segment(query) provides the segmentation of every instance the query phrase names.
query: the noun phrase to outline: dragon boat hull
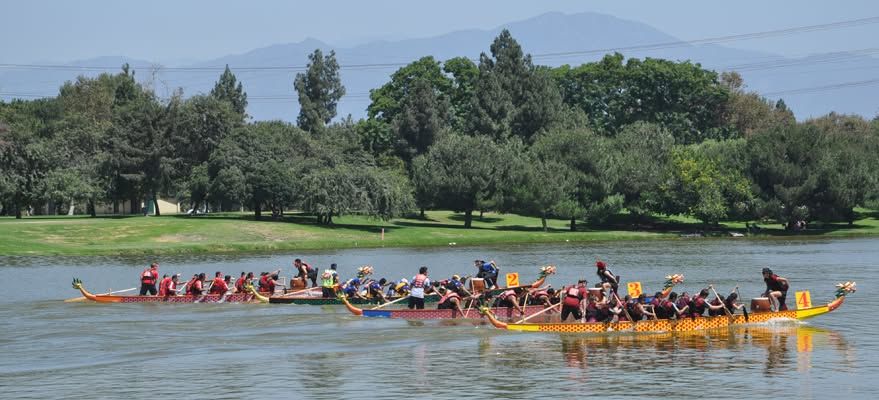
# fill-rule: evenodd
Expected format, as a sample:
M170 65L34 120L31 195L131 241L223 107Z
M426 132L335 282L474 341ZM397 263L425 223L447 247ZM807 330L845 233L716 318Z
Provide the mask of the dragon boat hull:
M835 310L843 304L845 296L838 298L827 304L803 309L772 312L750 312L747 319L744 315L698 317L694 318L647 320L634 322L628 321L612 322L558 323L504 323L490 313L486 313L489 320L495 327L512 331L565 333L578 334L598 334L612 332L658 333L694 331L721 328L740 325L768 322L774 320L801 320L825 314Z
M341 300L349 311L354 315L372 318L382 318L416 320L451 319L481 319L485 318L477 308L463 308L463 314L456 309L361 309L348 302ZM524 306L525 314L521 313L514 308L506 307L496 307L490 309L495 317L507 320L526 318L545 311L546 307L539 305ZM549 311L543 314L549 316Z
M320 297L298 296L285 297L281 295L268 297L268 303L277 304L313 305L343 305L344 302L335 297L330 298ZM365 299L355 298L349 300L351 303L360 305L365 304L380 304L379 299ZM435 303L439 301L440 295L425 295L425 303ZM398 299L396 298L390 298L391 301Z
M215 294L210 294L198 296L188 295L162 297L158 296L122 295L113 295L93 294L84 288L81 282L75 280L74 288L78 289L86 299L96 302L103 303L221 303L245 303L257 301L255 297L252 293L237 293L221 295Z

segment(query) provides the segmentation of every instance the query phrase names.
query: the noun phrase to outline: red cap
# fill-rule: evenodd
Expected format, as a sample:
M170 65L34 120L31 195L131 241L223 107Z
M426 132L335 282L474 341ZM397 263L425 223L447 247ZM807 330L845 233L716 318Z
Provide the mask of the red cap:
M601 262L600 260L596 262L596 267L601 269L606 268L606 264L602 261Z

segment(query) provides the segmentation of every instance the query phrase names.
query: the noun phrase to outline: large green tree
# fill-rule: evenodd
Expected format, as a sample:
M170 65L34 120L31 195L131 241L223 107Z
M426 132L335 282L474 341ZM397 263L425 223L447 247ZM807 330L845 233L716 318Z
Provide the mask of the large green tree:
M211 90L210 95L216 99L228 102L234 111L239 114L242 120L246 117L247 95L243 88L242 83L237 81L236 77L232 72L227 64L223 73L215 84L214 88Z
M308 69L303 73L298 73L295 78L294 87L298 94L300 109L297 123L301 129L310 132L318 131L327 125L337 113L337 102L346 94L339 72L339 67L334 50L324 57L320 49L316 49L309 57Z

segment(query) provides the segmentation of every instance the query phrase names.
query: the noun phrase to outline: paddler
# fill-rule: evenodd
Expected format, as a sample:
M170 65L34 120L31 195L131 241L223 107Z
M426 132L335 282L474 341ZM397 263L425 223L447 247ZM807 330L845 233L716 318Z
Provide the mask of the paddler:
M546 307L550 307L554 304L554 300L557 299L556 292L552 287L547 287L545 288L540 288L531 290L529 303L533 305L542 305Z
M525 310L523 306L519 305L522 294L526 291L522 288L518 287L513 289L508 289L504 291L497 297L496 304L497 307L515 308L521 315L525 315Z
M204 283L206 279L205 273L201 273L197 275L195 280L189 284L188 289L188 294L195 296L200 296L204 294Z
M176 274L170 277L164 277L159 286L158 295L162 297L176 296L178 280L180 274Z
M343 294L349 298L364 298L360 293L360 286L362 282L360 278L354 278L349 280L342 285L340 289Z
M248 272L245 276L243 271L242 274L242 278L235 282L235 289L237 293L243 293L247 290L245 288L248 284L252 284L254 277L254 272Z
M367 297L371 299L378 299L384 302L388 301L383 292L384 287L387 283L386 278L382 278L378 281L371 281L367 286Z
M410 292L409 282L406 278L402 278L397 284L392 283L388 289L387 297L401 297L408 296Z
M497 287L497 280L499 273L499 268L494 260L487 262L478 259L473 262L478 271L476 277L484 280L486 291Z
M724 315L723 306L723 299L719 298L713 302L709 303L707 299L709 295L709 290L706 288L700 291L699 294L691 299L689 310L692 317L699 317L704 316L706 309L709 313L709 315Z
M606 263L600 260L596 262L597 271L596 272L599 277L602 284L605 289L610 288L614 293L618 293L618 287L620 278L612 273L607 267Z
M678 299L678 294L675 292L671 292L667 299L661 301L660 307L655 310L659 318L670 319L676 319L689 310L689 306L685 306L682 308L677 308L676 302Z
M265 293L274 294L277 283L277 279L279 278L280 269L270 272L262 272L259 281L259 292Z
M768 297L770 300L772 311L783 311L788 309L786 305L786 297L789 286L789 282L787 279L774 274L770 268L766 267L762 268L762 273L766 286L766 290L763 294L764 297Z
M215 274L215 278L213 279L209 294L224 295L229 289L229 281L231 280L231 276L227 276L224 278L221 272L217 271Z
M157 262L153 262L148 268L144 269L140 277L141 282L140 295L143 296L148 294L151 295L156 295L157 293L156 284L159 279L159 271L158 273L159 265Z
M467 291L459 275L453 275L451 279L444 285L445 291L438 304L436 309L456 309L463 315L464 313L461 306L463 299L471 296L471 292Z
M329 269L325 270L321 275L321 281L322 297L327 298L335 298L335 287L338 283L337 263L332 263Z
M421 266L419 270L418 274L413 277L410 287L410 292L408 304L408 309L424 309L424 298L426 289L430 286L431 282L428 276L428 268L425 266Z
M586 288L587 280L579 280L577 286L572 286L568 288L563 288L563 294L561 316L561 321L563 322L567 320L568 315L572 315L575 321L582 319L581 303L588 293Z
M634 321L639 321L648 316L651 317L656 318L655 314L647 309L646 304L646 295L642 293L635 299L631 302L627 302L628 308L629 313Z

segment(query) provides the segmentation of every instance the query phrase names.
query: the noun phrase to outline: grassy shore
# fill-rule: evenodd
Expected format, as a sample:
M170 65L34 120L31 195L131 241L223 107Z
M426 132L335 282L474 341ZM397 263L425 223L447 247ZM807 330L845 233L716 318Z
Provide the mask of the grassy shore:
M549 232L543 232L539 219L510 214L486 213L483 218L474 218L473 229L463 229L463 215L445 211L428 212L426 219L401 219L381 221L358 216L336 217L333 226L317 226L310 216L289 215L280 220L254 220L252 214L228 213L194 217L178 216L148 217L32 217L19 220L0 217L0 255L96 255L228 252L264 252L268 251L368 247L463 246L505 243L522 243L611 240L634 240L678 237L682 234L703 232L710 236L729 236L730 231L744 232L744 223L728 223L706 230L698 221L682 217L656 218L635 221L630 215L620 214L601 227L580 225L577 232L569 232L567 220L549 220ZM792 235L830 237L879 235L879 213L860 209L860 219L850 226L846 224L813 225L806 231L794 233L785 231L778 224L763 226L758 236L771 237ZM382 241L382 228L386 232Z

